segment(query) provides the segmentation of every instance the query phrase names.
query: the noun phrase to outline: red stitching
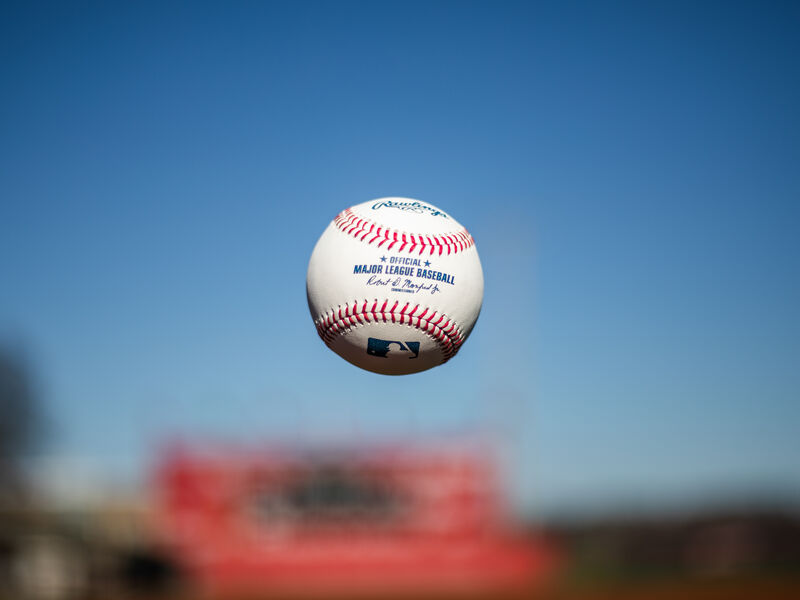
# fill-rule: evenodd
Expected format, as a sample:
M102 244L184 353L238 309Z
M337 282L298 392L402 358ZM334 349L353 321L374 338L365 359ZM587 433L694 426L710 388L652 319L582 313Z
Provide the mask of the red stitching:
M342 305L316 320L317 333L329 347L335 338L356 326L381 320L385 324L390 317L392 323L406 324L418 329L431 336L439 345L444 357L444 363L457 353L464 340L454 321L443 314L424 308L421 313L415 316L416 311L421 308L418 303L409 311L411 304L407 302L399 311L399 300L387 310L388 298L379 309L377 298L370 307L368 299L360 306L357 300L352 305L348 304Z
M429 255L433 255L437 250L440 257L446 251L448 255L463 252L474 245L474 240L466 229L453 233L428 236L410 234L377 226L372 222L357 216L348 208L334 218L333 223L343 232L369 244L377 243L378 248L388 243L386 250L394 248L398 252L414 253L418 248L417 254L421 255L427 251Z

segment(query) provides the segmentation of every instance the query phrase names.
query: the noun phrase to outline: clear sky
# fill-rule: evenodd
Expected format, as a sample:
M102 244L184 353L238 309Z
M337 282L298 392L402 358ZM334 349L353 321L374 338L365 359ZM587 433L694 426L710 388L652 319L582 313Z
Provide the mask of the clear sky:
M103 3L2 3L0 17L0 334L32 355L52 425L48 453L90 458L109 474L141 474L168 437L249 442L272 436L303 439L451 435L488 426L508 440L517 496L525 507L545 511L616 503L678 501L710 495L800 494L800 11L795 3L349 3ZM393 379L360 371L331 353L318 339L305 302L305 270L314 243L332 217L347 206L390 194L419 198L449 211L473 233L483 262L486 286L484 309L472 336L452 362L422 374Z

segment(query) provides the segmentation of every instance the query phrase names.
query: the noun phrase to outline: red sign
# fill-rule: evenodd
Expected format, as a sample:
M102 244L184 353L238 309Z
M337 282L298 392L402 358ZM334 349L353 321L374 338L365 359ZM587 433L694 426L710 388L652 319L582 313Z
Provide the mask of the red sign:
M492 464L474 453L464 451L372 448L358 451L308 453L275 449L261 452L208 454L179 451L167 457L158 471L159 511L157 528L186 571L208 590L227 593L264 589L329 590L333 587L344 589L435 589L446 590L526 586L554 569L556 556L552 549L515 534L508 527Z

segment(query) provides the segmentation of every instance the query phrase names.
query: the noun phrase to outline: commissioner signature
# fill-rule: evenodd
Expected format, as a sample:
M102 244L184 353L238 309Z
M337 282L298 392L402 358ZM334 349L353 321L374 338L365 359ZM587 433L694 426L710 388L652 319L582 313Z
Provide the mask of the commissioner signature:
M421 292L428 292L433 295L441 291L437 284L433 283L416 283L410 279L399 278L383 278L373 275L366 281L366 285L382 287L389 287L410 293L417 294Z

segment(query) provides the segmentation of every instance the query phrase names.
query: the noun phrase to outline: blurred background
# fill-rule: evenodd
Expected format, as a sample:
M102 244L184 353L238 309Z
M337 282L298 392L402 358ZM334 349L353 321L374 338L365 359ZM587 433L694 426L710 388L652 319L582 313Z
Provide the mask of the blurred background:
M510 2L3 3L0 16L0 598L41 599L293 595L463 595L574 598L786 598L800 595L800 168L800 8L793 2ZM475 237L487 281L483 310L472 336L452 362L422 374L391 378L357 370L321 344L308 313L304 286L307 261L318 236L340 209L381 196L407 196L433 203L454 215Z

